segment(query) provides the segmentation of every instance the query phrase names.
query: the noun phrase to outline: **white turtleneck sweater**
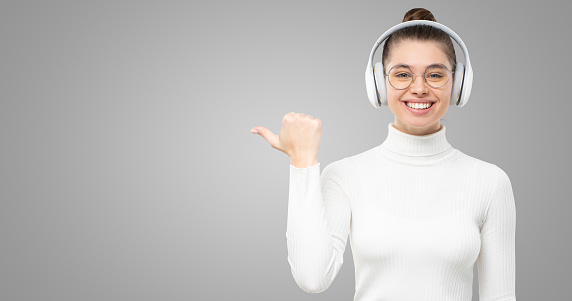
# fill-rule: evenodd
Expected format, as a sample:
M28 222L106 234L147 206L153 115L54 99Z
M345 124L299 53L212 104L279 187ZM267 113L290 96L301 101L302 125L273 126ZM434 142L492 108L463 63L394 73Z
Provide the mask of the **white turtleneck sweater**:
M452 147L446 139L446 126L433 134L421 136L407 134L397 130L390 122L386 140L381 144L362 153L333 162L325 167L320 175L320 163L306 168L297 168L290 164L290 181L286 238L289 262L294 279L302 290L312 293L322 292L331 285L343 263L343 255L349 234L355 268L355 301L472 301L473 266L478 263L479 300L484 301L516 301L515 286L515 246L516 208L511 183L506 173L496 165L471 157Z

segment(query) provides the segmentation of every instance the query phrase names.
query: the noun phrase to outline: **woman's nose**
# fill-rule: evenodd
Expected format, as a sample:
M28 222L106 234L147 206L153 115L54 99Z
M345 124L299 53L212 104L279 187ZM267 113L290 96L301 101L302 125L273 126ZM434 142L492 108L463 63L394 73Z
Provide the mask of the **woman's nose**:
M429 90L428 86L424 79L424 74L420 73L417 73L413 75L413 82L412 82L410 87L410 91L415 94L419 94L424 95L422 94L427 94ZM419 78L417 78L417 75L422 76Z

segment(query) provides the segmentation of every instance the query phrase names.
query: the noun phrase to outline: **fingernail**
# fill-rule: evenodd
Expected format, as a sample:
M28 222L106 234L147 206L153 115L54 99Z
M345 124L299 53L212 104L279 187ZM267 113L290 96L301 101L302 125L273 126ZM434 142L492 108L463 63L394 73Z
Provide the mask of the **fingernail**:
M251 133L256 134L258 134L258 130L255 129L251 129Z

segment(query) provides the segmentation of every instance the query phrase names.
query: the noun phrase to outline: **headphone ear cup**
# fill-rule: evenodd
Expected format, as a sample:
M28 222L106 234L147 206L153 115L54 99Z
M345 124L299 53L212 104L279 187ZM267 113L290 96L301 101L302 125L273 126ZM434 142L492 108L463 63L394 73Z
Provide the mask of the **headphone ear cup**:
M380 101L381 105L385 105L386 106L388 105L387 100L387 95L385 81L385 77L382 63L381 62L377 62L374 67L375 81L377 88L378 97Z
M465 68L463 63L461 62L457 62L455 72L454 70L453 79L453 86L450 103L449 105L457 105L457 104L462 96L462 95L459 94L463 92L461 88L463 84L464 74L464 70Z
M462 107L467 103L471 93L473 80L473 73L471 65L469 63L469 65L465 67L464 73L463 84L461 94L461 98L458 105L460 107Z
M365 71L365 78L367 94L368 98L370 102L374 107L374 108L378 108L381 106L379 103L378 99L376 86L372 67L369 63Z

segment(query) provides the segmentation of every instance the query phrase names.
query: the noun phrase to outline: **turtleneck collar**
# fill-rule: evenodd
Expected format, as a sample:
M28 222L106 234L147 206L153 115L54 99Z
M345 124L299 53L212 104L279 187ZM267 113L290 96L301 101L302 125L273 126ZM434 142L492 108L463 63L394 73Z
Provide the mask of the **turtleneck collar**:
M437 132L427 135L413 135L402 132L394 127L392 123L388 123L388 135L384 142L380 145L391 152L406 156L415 157L433 156L444 152L452 148L446 138L446 128L444 124L441 124L442 128Z

